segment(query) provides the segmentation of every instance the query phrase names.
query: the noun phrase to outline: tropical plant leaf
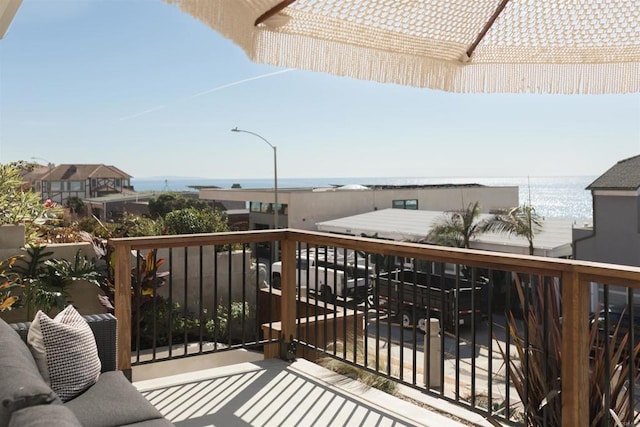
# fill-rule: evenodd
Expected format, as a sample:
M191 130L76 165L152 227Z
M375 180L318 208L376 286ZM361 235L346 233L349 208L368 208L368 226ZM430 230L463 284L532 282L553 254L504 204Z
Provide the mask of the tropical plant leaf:
M540 277L530 278L526 283L520 275L514 274L515 290L522 306L526 308L523 314L524 330L519 330L513 311L507 314L508 331L513 340L516 355L509 355L498 342L498 347L508 367L512 382L524 405L527 425L561 425L561 399L559 399L561 387L561 350L562 336L559 286L555 281ZM615 417L611 416L611 421L619 425L620 420L633 419L634 425L640 425L640 414L631 412L633 408L629 401L628 385L631 369L634 369L634 383L640 382L640 369L630 362L640 360L640 341L629 351L629 332L622 333L620 321L611 327L610 336L601 336L597 315L592 321L589 332L589 343L593 353L590 369L589 411L590 425L594 427L602 425L605 416L615 412ZM526 330L527 341L523 338ZM609 404L607 408L607 395Z
M3 300L1 296L0 299L0 311L8 310L18 299L16 296L9 296Z

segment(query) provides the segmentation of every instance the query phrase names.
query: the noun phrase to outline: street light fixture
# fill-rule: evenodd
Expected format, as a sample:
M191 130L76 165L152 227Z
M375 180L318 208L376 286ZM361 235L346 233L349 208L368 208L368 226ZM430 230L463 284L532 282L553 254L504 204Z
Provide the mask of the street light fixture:
M238 129L240 128L236 127L230 130L233 132L242 132L250 134L259 138L267 144L273 149L274 175L274 228L277 229L279 228L279 217L278 194L277 165L277 148L266 139L260 135L256 133L246 130ZM277 241L276 243L275 257L277 258Z
M48 182L47 197L49 199L51 199L52 190L51 186L52 182L52 171L53 163L52 163L46 159L38 157L31 157L32 160L40 160L46 162L49 168ZM44 191L41 181L41 197L44 201Z

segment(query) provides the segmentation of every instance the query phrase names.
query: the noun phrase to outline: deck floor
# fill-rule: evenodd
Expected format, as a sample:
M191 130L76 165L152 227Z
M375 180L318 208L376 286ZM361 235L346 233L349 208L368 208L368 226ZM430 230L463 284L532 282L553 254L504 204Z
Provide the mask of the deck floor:
M135 382L134 384L164 415L178 426L422 426L455 427L463 425L447 417L374 389L367 388L357 382L341 376L303 359L290 363L275 359L243 363Z

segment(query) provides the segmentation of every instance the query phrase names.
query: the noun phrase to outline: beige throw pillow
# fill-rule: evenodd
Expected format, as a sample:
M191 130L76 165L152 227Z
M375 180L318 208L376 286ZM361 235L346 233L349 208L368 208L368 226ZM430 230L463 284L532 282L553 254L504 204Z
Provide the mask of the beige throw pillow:
M36 315L30 327L27 339L41 374L64 403L72 399L96 382L101 370L101 365L93 332L83 317L77 312L73 306L69 306L52 319L40 310Z

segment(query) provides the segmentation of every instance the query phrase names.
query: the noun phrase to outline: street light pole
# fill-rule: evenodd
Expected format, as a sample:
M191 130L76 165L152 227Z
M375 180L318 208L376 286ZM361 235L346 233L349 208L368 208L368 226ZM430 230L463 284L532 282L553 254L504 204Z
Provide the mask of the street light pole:
M259 138L267 144L273 149L274 176L274 228L277 229L279 228L279 217L278 194L278 189L277 166L277 147L269 142L269 141L260 135L256 133L246 130L238 129L240 128L236 127L230 130L233 132L242 132L250 134ZM277 241L276 243L275 258L277 258Z
M250 131L239 129L237 127L231 130L233 132L241 132L248 133L257 137L261 139L273 149L274 175L274 213L274 228L277 229L279 228L278 205L278 189L277 166L277 147L271 144L270 142L260 135L256 133Z

